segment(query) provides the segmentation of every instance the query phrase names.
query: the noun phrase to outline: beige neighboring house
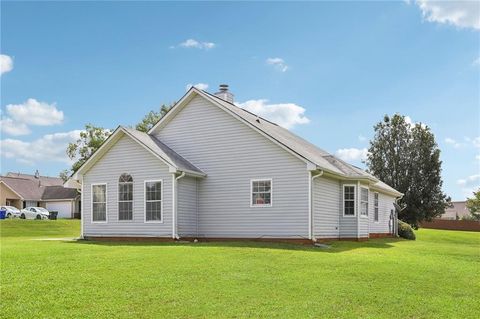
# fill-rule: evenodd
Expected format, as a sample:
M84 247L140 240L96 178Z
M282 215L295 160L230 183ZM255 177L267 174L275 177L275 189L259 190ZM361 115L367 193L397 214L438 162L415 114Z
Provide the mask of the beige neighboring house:
M440 219L450 220L454 220L461 219L465 216L470 216L470 213L466 206L466 201L454 201L456 202L452 202L452 207L446 209L445 213L441 215Z
M9 173L5 176L0 176L0 205L14 206L20 209L31 206L39 207L43 207L49 210L58 212L58 218L70 218L79 217L80 213L80 195L76 188L68 188L63 186L63 180L56 177L41 176L37 171L34 175L17 173Z

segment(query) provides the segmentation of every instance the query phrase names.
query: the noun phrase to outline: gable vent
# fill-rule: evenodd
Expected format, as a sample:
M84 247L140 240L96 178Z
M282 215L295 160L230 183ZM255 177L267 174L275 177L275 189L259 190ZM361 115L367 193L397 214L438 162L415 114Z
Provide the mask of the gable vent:
M216 96L228 102L233 104L234 100L234 95L228 90L229 86L226 84L221 84L219 87L219 92L215 93L215 97Z

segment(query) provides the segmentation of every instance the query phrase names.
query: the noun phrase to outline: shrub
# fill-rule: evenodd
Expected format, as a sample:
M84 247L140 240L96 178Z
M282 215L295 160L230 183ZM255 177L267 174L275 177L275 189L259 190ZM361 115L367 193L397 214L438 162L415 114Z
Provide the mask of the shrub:
M411 226L408 224L400 220L398 220L398 235L403 238L410 240L415 240L416 238L415 234Z

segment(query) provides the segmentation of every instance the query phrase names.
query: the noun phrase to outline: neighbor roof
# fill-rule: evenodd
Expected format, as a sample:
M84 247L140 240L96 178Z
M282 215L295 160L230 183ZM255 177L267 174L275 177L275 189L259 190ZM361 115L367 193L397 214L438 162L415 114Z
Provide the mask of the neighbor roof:
M38 178L34 175L28 174L9 172L8 172L6 176L7 177L13 177L32 180L35 181L40 181L43 186L59 186L64 184L62 183L64 183L62 179L58 177L40 176Z
M66 188L57 185L53 186L47 186L43 185L40 179L36 180L25 178L6 176L0 176L0 180L19 195L21 196L23 200L33 200L40 201L48 199L73 199L78 195L73 193L77 189ZM44 198L45 193L48 198ZM23 175L28 175L26 174L20 174Z

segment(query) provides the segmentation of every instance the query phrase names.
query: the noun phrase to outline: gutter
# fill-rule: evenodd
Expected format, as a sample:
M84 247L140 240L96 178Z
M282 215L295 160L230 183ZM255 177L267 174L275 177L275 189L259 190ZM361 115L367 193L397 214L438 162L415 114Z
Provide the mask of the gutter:
M316 242L316 238L314 236L313 227L314 223L313 212L313 188L314 180L318 177L322 176L324 173L324 171L320 169L320 173L316 175L312 175L312 171L309 171L309 239L315 242Z
M177 195L176 193L177 183L179 179L183 178L186 174L187 173L183 172L177 177L175 177L175 173L172 174L172 238L174 239L178 239L180 238L177 233Z

